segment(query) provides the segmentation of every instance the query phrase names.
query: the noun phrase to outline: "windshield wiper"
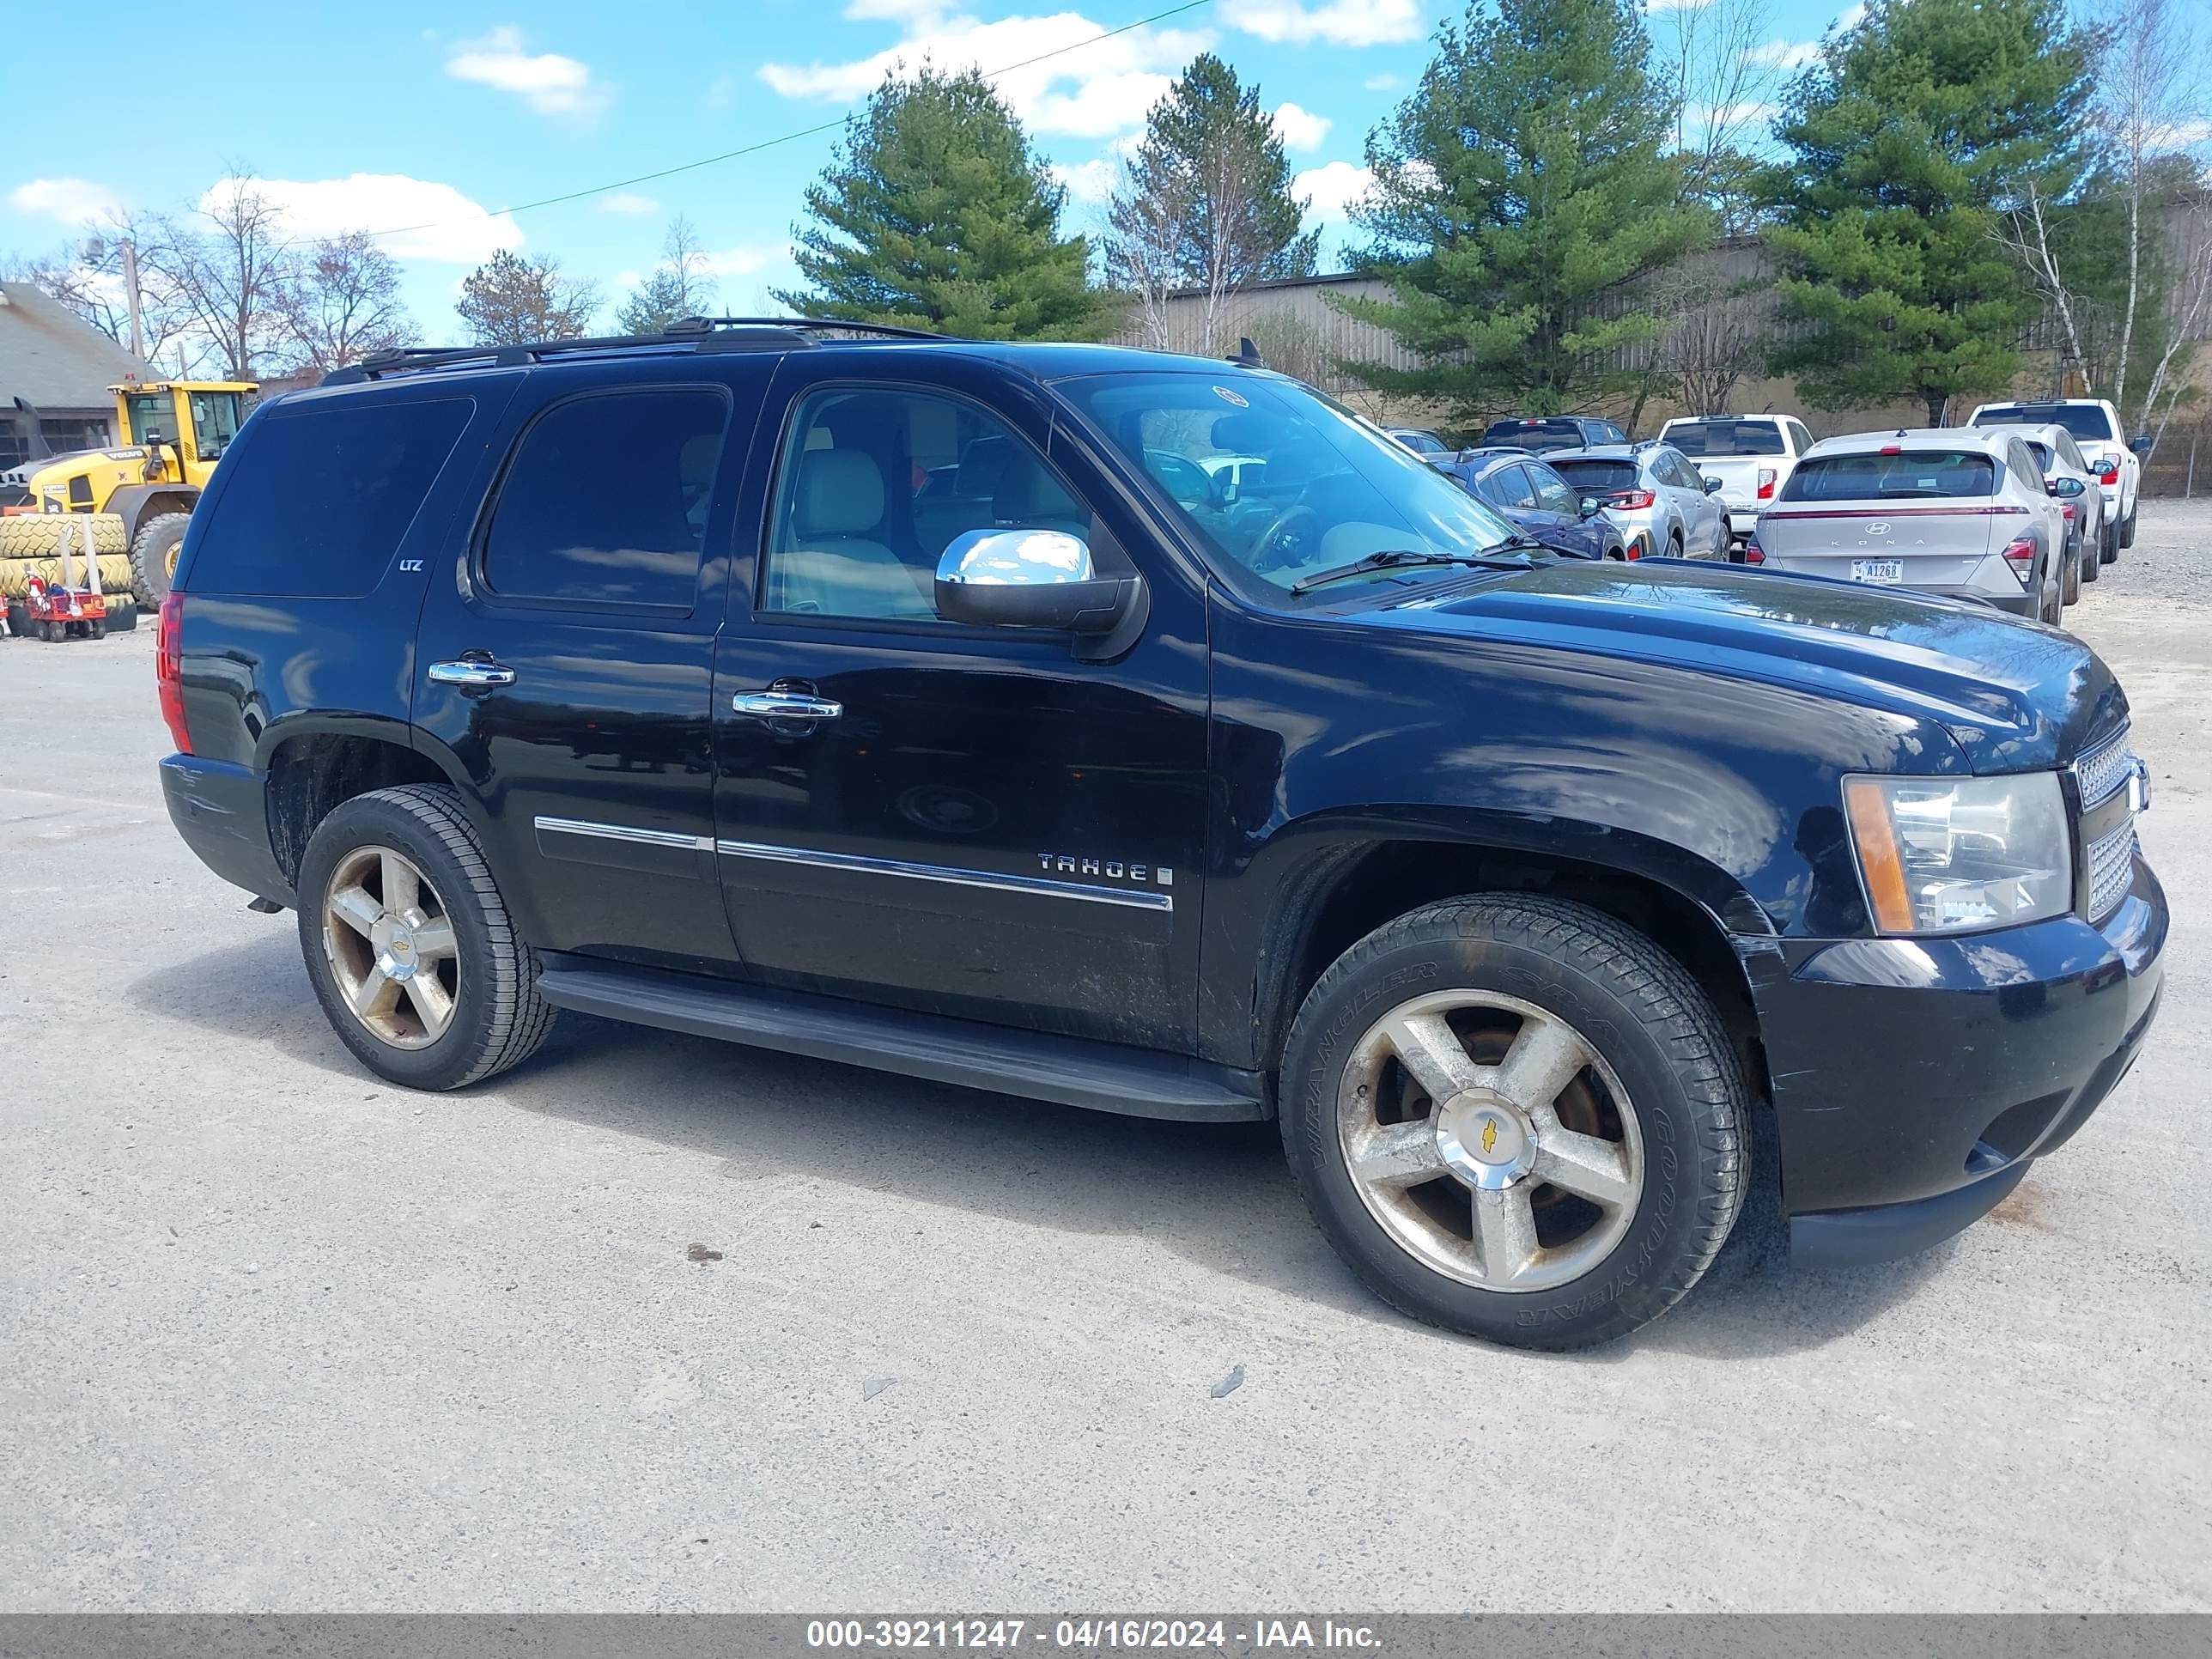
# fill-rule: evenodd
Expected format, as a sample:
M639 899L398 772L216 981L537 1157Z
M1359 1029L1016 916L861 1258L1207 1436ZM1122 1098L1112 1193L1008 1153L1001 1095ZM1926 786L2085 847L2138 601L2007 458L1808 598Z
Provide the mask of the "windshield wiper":
M1431 566L1458 566L1472 568L1513 571L1533 570L1536 567L1525 552L1505 556L1450 552L1431 550L1389 549L1369 554L1360 559L1304 577L1291 585L1288 592L1295 598L1328 583L1382 570L1404 567ZM1537 547L1540 544L1516 537L1498 545Z

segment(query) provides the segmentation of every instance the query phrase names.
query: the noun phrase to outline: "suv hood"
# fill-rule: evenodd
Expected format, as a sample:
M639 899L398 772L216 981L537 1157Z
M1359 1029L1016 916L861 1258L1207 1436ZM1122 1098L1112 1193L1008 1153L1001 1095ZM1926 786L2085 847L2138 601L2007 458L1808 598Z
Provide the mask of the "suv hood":
M1716 565L1563 562L1483 584L1374 600L1358 621L1520 647L1547 647L1775 685L1942 724L1957 742L1976 773L2015 772L2062 766L2125 718L2126 698L2108 669L2087 647L2059 630L2016 621L1992 610L1838 581Z

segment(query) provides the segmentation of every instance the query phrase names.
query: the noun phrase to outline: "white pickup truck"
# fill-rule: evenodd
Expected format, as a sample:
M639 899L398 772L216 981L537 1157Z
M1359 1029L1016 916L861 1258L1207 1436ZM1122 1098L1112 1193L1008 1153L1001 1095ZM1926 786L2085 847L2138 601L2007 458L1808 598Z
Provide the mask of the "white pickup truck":
M1793 416L1762 414L1752 416L1724 415L1677 418L1666 422L1658 437L1687 456L1703 476L1720 481L1719 498L1727 509L1732 537L1741 539L1750 536L1759 512L1774 501L1801 457L1815 441L1802 422Z

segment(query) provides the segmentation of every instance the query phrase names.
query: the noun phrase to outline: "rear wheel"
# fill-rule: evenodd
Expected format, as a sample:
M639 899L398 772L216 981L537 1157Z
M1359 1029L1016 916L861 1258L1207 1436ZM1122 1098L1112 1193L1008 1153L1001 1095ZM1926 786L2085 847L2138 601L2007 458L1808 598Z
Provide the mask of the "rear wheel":
M1280 1076L1281 1129L1289 1162L1316 1221L1350 1267L1382 1298L1423 1321L1516 1346L1565 1351L1618 1337L1658 1316L1690 1291L1725 1240L1742 1201L1744 1094L1727 1034L1716 1010L1681 967L1649 939L1595 910L1546 896L1504 895L1449 901L1397 919L1357 943L1322 976L1296 1016Z
M2062 579L2061 609L2075 605L2081 597L2082 557L2079 548L2069 548L2067 551Z
M537 994L535 957L514 928L457 795L444 787L417 785L374 792L344 802L326 816L310 840L298 877L300 937L307 969L327 1018L342 1040L370 1070L395 1083L434 1091L456 1088L503 1071L532 1054L550 1030L555 1011Z
M2105 532L2100 526L2097 541L2093 544L2085 538L2081 558L2081 580L2085 583L2094 582L2100 575Z
M190 513L169 513L157 515L141 526L131 544L132 592L139 605L157 610L170 591Z
M1667 555L1670 558L1680 558L1683 556L1683 544L1680 535L1677 532L1670 535Z
M2136 508L2131 506L2128 513L2121 521L2118 529L2118 547L2123 548L2131 547L2136 537Z
M2054 581L2048 580L2048 572L2039 573L2039 580L2044 584L2039 588L2039 619L2047 624L2057 625L2060 623L2064 605L2063 580Z

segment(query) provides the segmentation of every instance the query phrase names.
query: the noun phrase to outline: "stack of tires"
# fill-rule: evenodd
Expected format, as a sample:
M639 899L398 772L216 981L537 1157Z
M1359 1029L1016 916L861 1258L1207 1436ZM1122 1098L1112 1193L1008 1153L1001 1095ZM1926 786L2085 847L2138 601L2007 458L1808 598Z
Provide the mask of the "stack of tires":
M83 526L92 526L102 590L106 597L108 632L135 628L140 599L124 520L114 514L0 515L0 599L6 603L10 631L21 637L29 633L24 603L29 580L34 575L52 586L62 580L64 537L76 565L80 584L83 583Z

